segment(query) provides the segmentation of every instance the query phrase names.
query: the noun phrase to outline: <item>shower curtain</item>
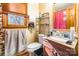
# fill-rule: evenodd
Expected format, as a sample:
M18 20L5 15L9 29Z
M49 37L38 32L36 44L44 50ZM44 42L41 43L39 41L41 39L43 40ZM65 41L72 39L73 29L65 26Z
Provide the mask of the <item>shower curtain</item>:
M26 49L26 39L25 41L26 37L26 30L24 29L25 30L21 29L8 29L4 32L6 33L5 36L5 55L7 56L11 56L15 55L16 52L20 52Z
M66 21L64 19L64 11L57 11L59 12L55 12L54 15L54 28L57 29L66 29Z

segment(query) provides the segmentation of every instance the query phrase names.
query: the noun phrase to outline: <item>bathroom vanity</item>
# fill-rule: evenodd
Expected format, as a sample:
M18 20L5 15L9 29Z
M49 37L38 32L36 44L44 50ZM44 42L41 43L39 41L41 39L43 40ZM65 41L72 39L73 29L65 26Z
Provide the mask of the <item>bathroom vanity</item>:
M49 55L49 56L56 56L59 55L59 56L74 56L74 55L77 55L77 50L76 50L77 49L77 39L74 39L71 44L68 44L66 43L66 40L64 40L60 38L54 37L53 36L50 36L50 37L44 37L45 40L43 41L46 42L46 44L45 43L43 43L43 52L45 56L48 56ZM47 44L48 42L50 45ZM52 45L50 46L50 45ZM53 47L53 48L52 48ZM48 50L47 50L48 49Z

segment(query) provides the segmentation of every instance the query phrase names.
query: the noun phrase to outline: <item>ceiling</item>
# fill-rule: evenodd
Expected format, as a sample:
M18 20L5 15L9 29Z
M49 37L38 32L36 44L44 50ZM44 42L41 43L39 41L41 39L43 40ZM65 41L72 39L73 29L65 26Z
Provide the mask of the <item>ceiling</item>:
M67 8L68 6L72 6L74 4L72 3L54 3L54 5L53 6L55 11L61 10Z

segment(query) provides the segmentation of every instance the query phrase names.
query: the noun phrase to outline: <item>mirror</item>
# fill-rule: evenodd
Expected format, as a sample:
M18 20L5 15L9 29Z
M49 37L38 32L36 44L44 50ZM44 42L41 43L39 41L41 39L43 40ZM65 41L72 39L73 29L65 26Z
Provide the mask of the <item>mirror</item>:
M55 3L54 6L53 19L54 20L53 24L55 29L70 29L70 27L75 27L76 25L75 26L76 18L76 5L72 3Z

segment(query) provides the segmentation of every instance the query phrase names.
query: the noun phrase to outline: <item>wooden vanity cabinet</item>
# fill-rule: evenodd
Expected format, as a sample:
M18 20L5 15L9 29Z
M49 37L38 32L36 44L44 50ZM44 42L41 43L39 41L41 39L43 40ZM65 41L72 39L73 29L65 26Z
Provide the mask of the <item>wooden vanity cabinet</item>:
M61 56L76 56L77 54L75 50L66 46L60 44L49 40L48 41L52 46L53 47L54 47L58 55L59 54ZM44 56L47 56L48 55L46 51L45 50L45 46L43 46L43 50ZM53 55L51 56L55 56L57 55ZM50 51L53 53L55 52Z

